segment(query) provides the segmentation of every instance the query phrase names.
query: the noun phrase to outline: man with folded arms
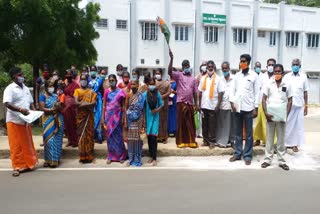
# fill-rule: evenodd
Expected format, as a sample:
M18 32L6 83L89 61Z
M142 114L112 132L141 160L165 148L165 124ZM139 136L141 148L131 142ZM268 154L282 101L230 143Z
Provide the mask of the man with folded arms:
M284 142L286 121L286 118L289 113L291 109L292 103L292 91L290 85L285 81L283 81L284 70L282 64L276 64L274 67L274 79L270 80L264 89L263 96L262 105L266 116L267 122L266 130L267 132L267 138L265 150L265 157L264 161L261 166L263 168L268 168L271 164L274 152L274 139L275 131L277 134L277 149L276 149L279 165L283 170L289 170L289 168L286 164L284 157L286 150Z

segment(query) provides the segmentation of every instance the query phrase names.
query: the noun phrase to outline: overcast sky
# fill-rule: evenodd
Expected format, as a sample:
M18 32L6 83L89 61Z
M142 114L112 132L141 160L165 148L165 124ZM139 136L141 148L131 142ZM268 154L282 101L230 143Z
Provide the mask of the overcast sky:
M84 8L86 5L88 1L89 0L82 0L79 4L79 8Z

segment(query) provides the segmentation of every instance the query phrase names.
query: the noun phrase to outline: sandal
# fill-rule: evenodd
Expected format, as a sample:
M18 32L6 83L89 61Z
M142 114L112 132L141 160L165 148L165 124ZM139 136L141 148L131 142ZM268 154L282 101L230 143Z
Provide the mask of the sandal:
M153 159L150 159L146 162L148 163L152 163L153 161Z
M152 162L152 166L157 166L157 161L155 160L153 161Z
M299 152L299 150L297 146L295 146L292 148L293 152Z
M266 163L268 162L263 162L261 165L262 168L266 168L270 166L272 164Z
M280 165L278 166L284 170L288 171L289 170L289 166L285 164L279 164Z
M121 159L120 164L122 164L126 161L122 160Z
M109 160L108 159L107 164L111 164L112 162L113 161Z
M13 171L12 176L14 177L18 177L20 174L19 169L18 171L17 169Z

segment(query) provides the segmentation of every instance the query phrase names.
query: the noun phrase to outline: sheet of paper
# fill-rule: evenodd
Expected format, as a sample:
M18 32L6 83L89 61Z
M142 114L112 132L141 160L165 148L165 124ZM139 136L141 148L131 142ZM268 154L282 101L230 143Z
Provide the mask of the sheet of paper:
M273 116L272 119L274 122L285 122L287 118L287 104L285 103L281 103L283 104L267 104L267 110L268 114L272 115Z
M29 114L28 115L24 115L20 113L18 116L26 122L28 123L32 123L43 115L44 112L42 111L37 111L29 110Z

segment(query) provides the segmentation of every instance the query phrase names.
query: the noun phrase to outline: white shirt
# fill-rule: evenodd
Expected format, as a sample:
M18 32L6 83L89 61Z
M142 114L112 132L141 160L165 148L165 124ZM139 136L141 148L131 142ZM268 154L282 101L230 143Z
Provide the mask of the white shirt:
M263 95L264 91L264 87L269 84L270 80L274 80L274 76L272 75L270 78L268 72L264 72L266 73L260 73L259 78L260 91L259 94L259 104L263 103L262 102Z
M228 82L225 78L226 77L221 78L223 83L224 83L225 87L225 91L223 95L223 98L221 104L220 109L225 110L229 110L231 109L230 96L231 89L232 85L232 83L234 80L234 75L230 74Z
M216 73L215 75L214 94L213 98L211 100L209 96L210 94L210 89L214 74L212 77L203 76L200 81L198 88L199 91L202 92L201 107L203 109L213 110L215 109L218 102L218 97L219 93L224 92L224 85L222 81L221 82L221 77L219 77ZM205 80L206 80L206 90L202 90L203 85Z
M22 88L14 82L9 85L6 88L3 95L3 103L9 103L18 107L24 109L30 110L30 106L34 101L29 89L23 84ZM6 120L6 122L12 122L18 124L25 124L25 121L19 118L18 116L19 112L16 112L9 109L7 109Z
M299 72L296 76L293 72L289 72L291 73L286 74L284 78L286 82L288 82L291 86L291 88L293 92L293 98L292 105L295 106L299 107L303 107L305 103L304 102L304 92L309 90L309 88L306 75Z
M265 85L264 89L263 94L267 96L267 104L271 104L269 103L276 104L286 104L289 98L293 96L291 85L288 83L283 79L278 88L276 81L273 79L272 79Z
M249 70L249 72L245 75L243 74L241 70L239 72L235 74L234 80L232 84L230 95L230 101L232 102L236 102L234 101L240 99L239 105L240 111L251 111L255 109L253 108L258 108L259 104L259 96L260 92L258 76L255 71Z

